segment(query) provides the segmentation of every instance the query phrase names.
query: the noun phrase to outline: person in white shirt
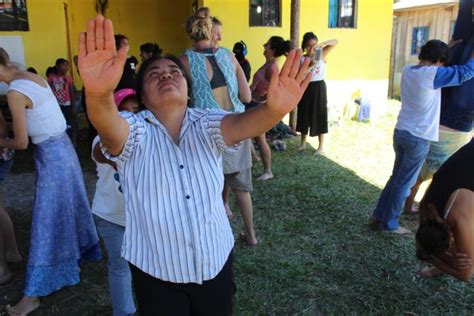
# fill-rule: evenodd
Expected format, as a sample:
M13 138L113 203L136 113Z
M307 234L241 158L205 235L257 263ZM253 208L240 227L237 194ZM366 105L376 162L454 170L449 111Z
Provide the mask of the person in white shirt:
M127 261L121 257L121 250L124 232L125 232L125 204L118 172L115 164L104 157L100 149L100 139L97 135L93 141L91 154L92 160L96 163L98 179L96 185L96 189L91 208L94 215L97 229L100 236L103 240L108 253L108 279L109 289L113 310L113 316L130 315L135 313L136 309L133 297L131 279L131 273ZM119 90L114 93L114 101L119 111L124 111L132 113L136 113L139 109L139 105L136 99L135 90L126 88Z
M474 50L470 59L466 65L443 67L444 63L448 60L449 49L448 45L438 40L430 40L422 48L419 55L420 64L407 66L403 69L401 84L401 109L399 113L393 139L395 154L395 161L392 174L381 194L375 209L368 222L380 224L381 230L403 235L411 233L411 231L400 226L398 220L405 200L409 195L410 190L415 182L429 149L429 141L438 141L440 115L441 87L456 86L474 77Z
M0 80L8 84L7 100L12 117L13 138L0 138L0 148L23 150L27 148L30 138L33 145L33 154L37 176L31 228L30 244L24 293L24 297L14 306L7 305L6 310L9 315L26 315L36 309L40 303L39 297L47 295L64 287L74 285L80 282L79 263L83 259L96 261L101 258L98 238L84 184L82 171L74 148L66 132L66 122L62 114L55 96L45 80L36 74L20 70L11 64L7 52L0 47Z
M189 314L226 315L232 313L232 300L235 289L232 267L232 251L234 240L221 197L224 178L222 171L222 152L244 139L258 135L270 128L296 105L309 81L308 61L300 65L301 50L291 52L280 74L274 70L268 93L267 103L244 113L232 114L219 110L194 109L189 107L190 85L182 63L175 56L153 57L144 62L137 76L137 97L147 108L137 114L119 115L113 101L112 93L121 76L128 46L115 50L112 22L98 15L95 20L89 20L87 34L81 33L79 47L79 69L85 86L90 118L100 134L102 146L108 158L116 161L125 198L126 224L122 254L130 263L139 312L145 315L185 315Z

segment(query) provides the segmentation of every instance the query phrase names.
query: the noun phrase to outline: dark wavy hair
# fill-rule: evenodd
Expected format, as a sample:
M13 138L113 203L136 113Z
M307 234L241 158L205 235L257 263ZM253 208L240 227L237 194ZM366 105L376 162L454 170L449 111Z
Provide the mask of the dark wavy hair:
M274 52L274 57L279 57L283 55L287 56L289 52L292 48L292 44L291 41L287 40L285 41L282 37L278 36L273 36L269 39L270 47Z
M145 43L140 46L140 51L142 52L149 53L147 54L151 53L154 55L161 55L163 51L157 43L153 43L149 42L147 43Z
M55 67L57 68L62 64L64 63L69 64L68 60L67 60L63 58L58 58L55 62Z
M148 69L154 62L162 59L166 59L171 61L177 65L181 71L186 81L188 90L188 107L192 107L191 103L192 97L192 82L190 77L186 71L184 66L180 59L175 56L170 54L167 54L163 56L158 55L154 55L142 63L142 64L137 74L136 81L136 96L138 101L140 105L143 105L143 81Z
M429 219L431 220L426 220L421 223L420 224L415 236L416 240L422 249L417 252L417 257L421 260L429 260L433 257L437 257L449 248L450 244L450 236L448 226L445 224L439 223L438 221Z
M423 45L418 56L419 60L426 60L435 63L439 62L446 63L449 58L449 48L447 44L439 40L433 39L435 40L430 40Z
M309 41L314 39L314 40L318 41L318 37L312 32L308 32L306 33L305 33L302 40L301 47L304 50L306 48L307 44Z
M119 50L120 48L121 42L123 39L127 39L128 41L128 37L122 34L115 34L114 37L115 40L116 50Z

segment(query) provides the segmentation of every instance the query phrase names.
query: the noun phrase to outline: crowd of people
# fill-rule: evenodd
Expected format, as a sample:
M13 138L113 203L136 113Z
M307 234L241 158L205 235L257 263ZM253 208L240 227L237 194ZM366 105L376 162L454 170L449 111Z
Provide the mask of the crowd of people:
M129 44L126 35L114 34L112 22L100 15L89 21L86 33L80 34L77 67L84 85L81 101L90 125L91 158L97 166L96 192L90 207L86 196L82 173L74 147L77 134L75 113L76 95L67 60L59 58L47 74L47 81L32 71L23 71L11 64L7 52L0 48L0 80L9 85L7 97L12 122L10 130L4 116L0 114L0 184L11 168L13 150L23 150L33 142L37 179L24 297L16 305L6 307L9 315L26 315L39 307L39 298L79 281L79 261L100 259L99 236L103 239L108 255L108 283L114 315L133 315L137 310L144 315L231 314L235 289L233 269L234 239L229 221L233 216L229 201L231 191L235 196L246 229L239 236L250 247L258 244L253 218L252 191L252 151L257 144L264 170L257 180L266 181L273 178L271 151L264 134L297 106L296 130L301 136L300 151L305 149L307 136L318 136L319 144L314 154L324 153L324 137L328 130L327 94L325 80L327 55L339 44L335 39L321 42L313 32L304 33L301 49L293 49L291 42L274 35L263 44L265 62L254 74L250 87L251 70L244 41L236 42L232 51L220 46L223 35L223 23L202 7L185 20L185 28L193 45L180 56L164 55L158 44L147 43L140 46L141 62L128 54ZM461 124L450 116L460 105L442 104L441 88L466 85L474 75L474 52L472 38L452 43L452 48L470 52L454 63L449 59L450 47L439 40L430 40L421 48L419 65L405 67L402 78L402 105L394 134L395 163L392 174L369 220L383 231L405 235L411 232L398 224L404 202L419 176L423 163L430 165L433 182L419 207L420 227L416 235L418 259L430 261L434 266L418 272L419 277L430 277L444 272L468 282L472 276L474 252L474 185L472 126L474 109L463 112L470 124ZM0 200L0 285L11 280L10 264L21 261L12 223ZM447 136L451 152L433 169L428 152L439 150L442 128L460 130L461 137ZM280 71L278 59L286 58ZM410 197L404 209L411 211Z

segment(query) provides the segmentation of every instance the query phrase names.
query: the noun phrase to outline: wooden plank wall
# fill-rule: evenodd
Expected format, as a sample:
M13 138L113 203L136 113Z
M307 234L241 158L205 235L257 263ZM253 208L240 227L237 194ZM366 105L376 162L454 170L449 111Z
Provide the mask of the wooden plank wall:
M429 34L428 39L439 39L447 43L449 42L449 37L451 33L452 22L456 20L459 6L458 4L452 4L448 5L440 5L435 7L425 8L403 11L395 13L396 16L394 28L396 28L394 43L396 47L392 47L395 55L393 66L393 77L389 79L393 81L393 95L398 95L399 87L399 80L403 67L408 64L416 64L418 61L418 55L411 55L412 38L413 34L413 27L429 26Z

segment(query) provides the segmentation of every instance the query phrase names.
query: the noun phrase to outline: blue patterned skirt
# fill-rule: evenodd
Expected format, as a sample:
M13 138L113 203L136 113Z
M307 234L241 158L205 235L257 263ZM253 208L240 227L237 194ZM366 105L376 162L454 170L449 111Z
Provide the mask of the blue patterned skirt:
M88 200L85 189L82 171L75 151L68 136L65 132L63 135L51 138L36 145L34 149L34 156L37 178L31 232L31 238L24 295L29 296L45 296L66 286L75 285L80 281L79 272L79 260L99 260L101 256L96 229L92 217Z

